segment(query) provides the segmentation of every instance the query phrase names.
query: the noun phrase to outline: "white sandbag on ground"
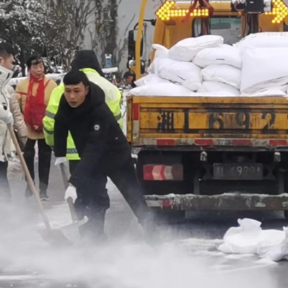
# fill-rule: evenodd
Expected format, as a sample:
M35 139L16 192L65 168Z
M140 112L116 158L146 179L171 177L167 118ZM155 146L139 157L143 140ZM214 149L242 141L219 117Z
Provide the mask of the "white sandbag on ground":
M169 50L168 57L174 60L190 62L197 54L197 53L203 49L211 47L216 47L224 43L224 40L222 36L212 35L204 35L204 36L189 38L182 40L175 45Z
M273 261L277 262L283 260L288 260L288 229L286 228L284 228L285 238L280 244L275 245L271 245L267 246L262 244L257 250L257 254L262 258L266 258Z
M220 245L218 249L223 253L232 254L255 254L260 256L264 258L269 258L270 260L277 261L288 258L288 244L287 231L271 230L261 230L261 222L255 220L249 219L239 219L238 222L240 226L238 227L233 227L228 230L224 237L224 244Z
M288 83L288 71L287 67L288 59L288 48L253 48L245 50L243 54L243 62L241 82L241 93L255 93L260 90L284 85Z
M156 84L143 86L132 89L129 91L129 95L140 96L193 96L194 94L193 92L180 85L175 84L171 83L159 83L161 84Z
M204 81L212 81L221 82L232 86L238 89L240 89L241 77L241 70L232 66L228 65L210 65L212 66L208 66L201 71L202 76Z
M148 85L158 84L163 83L171 83L171 82L165 79L160 78L160 77L155 74L148 74L148 75L141 78L134 82L137 87Z
M240 95L240 91L230 85L224 83L212 81L204 81L202 84L201 88L198 91L198 93L202 93L200 92L207 93L217 93L217 95L218 95L223 92L223 96L238 96Z
M262 33L250 34L234 45L236 47L241 51L252 48L283 48L288 47L288 32L266 32Z
M229 65L233 66L237 68L241 68L242 66L242 61L240 51L236 48L232 46L224 44L218 47L212 48L207 48L200 51L195 57L193 61L193 63L201 67L206 67L210 65Z
M201 69L194 64L190 62L184 62L176 61L168 58L159 59L158 65L158 69L157 73L159 77L181 84L192 91L197 91L201 86L202 78L201 73Z
M158 66L158 60L162 58L167 58L169 50L165 47L159 44L154 44L153 43L152 48L156 50L154 59L149 68L148 67L148 72L153 74L157 74Z

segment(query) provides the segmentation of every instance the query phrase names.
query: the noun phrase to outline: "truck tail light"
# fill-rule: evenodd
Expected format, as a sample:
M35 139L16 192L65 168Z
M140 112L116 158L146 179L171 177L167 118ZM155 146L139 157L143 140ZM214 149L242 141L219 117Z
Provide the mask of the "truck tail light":
M169 166L163 165L153 165L149 164L143 166L143 179L147 181L183 181L183 165L181 164L174 164Z
M271 140L269 141L269 145L272 147L281 147L281 146L283 147L288 146L287 144L287 140L283 140L279 139L281 140L274 139L276 140Z

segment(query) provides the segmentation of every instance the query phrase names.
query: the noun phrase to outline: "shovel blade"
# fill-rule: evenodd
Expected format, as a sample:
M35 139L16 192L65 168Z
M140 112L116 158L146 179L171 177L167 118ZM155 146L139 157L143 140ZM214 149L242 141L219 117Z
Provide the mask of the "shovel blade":
M81 238L81 234L79 232L79 227L87 222L88 220L89 219L85 218L83 220L75 222L67 226L62 227L61 230L63 234L64 236L65 234L65 238L70 239L68 240L74 243L79 242Z
M68 246L72 245L72 243L64 234L61 230L60 230L44 229L46 230L41 230L40 233L43 239L49 244L53 246Z

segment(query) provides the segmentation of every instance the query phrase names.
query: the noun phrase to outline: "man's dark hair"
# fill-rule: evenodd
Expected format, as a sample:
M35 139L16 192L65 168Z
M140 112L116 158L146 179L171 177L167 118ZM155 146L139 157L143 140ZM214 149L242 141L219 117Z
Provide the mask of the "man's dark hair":
M26 63L26 64L29 70L30 69L31 69L32 64L33 65L36 65L42 62L44 64L42 57L39 55L33 55L29 57Z
M104 77L104 74L98 60L96 55L94 51L92 50L82 50L78 52L75 58L72 62L71 64L72 68L72 70L80 70L86 68L90 68L96 70L99 74L100 76Z
M85 87L89 86L89 82L90 83L86 75L86 74L81 71L77 70L73 70L69 72L64 76L63 81L64 85L76 85L82 83L83 83Z
M124 74L124 79L126 79L131 76L134 78L135 78L135 74L132 73L128 71Z
M0 44L0 57L7 58L12 55L14 55L14 53L13 48L8 44L3 42L1 43Z

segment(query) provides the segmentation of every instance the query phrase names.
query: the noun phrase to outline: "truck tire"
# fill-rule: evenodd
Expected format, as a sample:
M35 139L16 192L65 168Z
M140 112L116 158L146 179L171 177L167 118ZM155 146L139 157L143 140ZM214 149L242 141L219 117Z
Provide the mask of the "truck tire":
M156 218L155 220L157 225L169 225L178 224L184 221L185 221L185 211L165 211L157 209L153 209L154 215L155 213Z

